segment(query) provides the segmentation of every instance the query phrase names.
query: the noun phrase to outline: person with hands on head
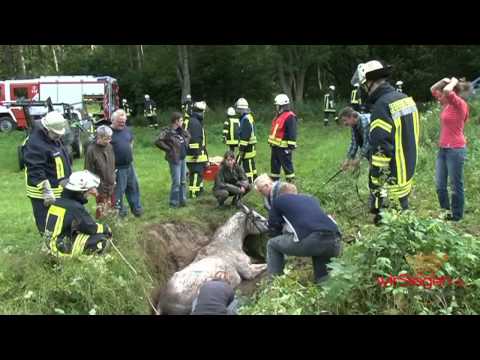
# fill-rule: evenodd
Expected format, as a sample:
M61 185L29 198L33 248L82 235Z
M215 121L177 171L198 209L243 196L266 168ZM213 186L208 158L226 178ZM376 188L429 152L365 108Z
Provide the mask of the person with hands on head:
M438 200L442 209L446 211L445 219L448 220L458 221L462 219L464 214L464 166L467 150L467 142L464 133L464 128L469 116L469 109L466 99L471 91L471 83L467 82L463 79L459 80L454 77L441 79L431 87L431 93L438 100L442 106L442 110L440 114L440 130L439 149L436 162L436 184ZM447 184L449 177L451 186L451 202L450 202Z

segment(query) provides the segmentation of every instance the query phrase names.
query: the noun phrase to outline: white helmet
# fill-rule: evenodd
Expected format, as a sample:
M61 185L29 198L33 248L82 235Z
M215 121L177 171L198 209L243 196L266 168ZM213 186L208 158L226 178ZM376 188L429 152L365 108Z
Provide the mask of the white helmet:
M83 170L81 171L77 171L71 174L65 187L67 189L72 191L83 192L93 188L97 188L100 183L100 178L87 170Z
M147 94L144 95L146 96L144 96L146 100L149 100L150 98L151 97Z
M396 82L397 87L398 86L402 86L403 85L403 81L400 80Z
M352 85L356 88L359 88L360 84L358 82Z
M333 91L335 91L335 86L331 85L330 87L329 85L329 89Z
M283 94L280 94L276 96L274 102L275 105L283 106L284 105L290 104L290 101L287 95Z
M201 101L199 102L195 102L193 106L193 108L201 111L205 111L207 106L206 102L205 101Z
M122 99L122 103L127 103L127 99Z
M249 109L249 105L246 99L244 98L239 98L236 103L235 105L236 109L248 110Z
M56 111L53 111L48 113L47 112L46 116L41 119L41 124L48 130L58 135L64 135L65 133L66 125L66 121L62 114Z
M227 111L227 115L230 116L235 116L236 114L235 109L233 107L229 107Z

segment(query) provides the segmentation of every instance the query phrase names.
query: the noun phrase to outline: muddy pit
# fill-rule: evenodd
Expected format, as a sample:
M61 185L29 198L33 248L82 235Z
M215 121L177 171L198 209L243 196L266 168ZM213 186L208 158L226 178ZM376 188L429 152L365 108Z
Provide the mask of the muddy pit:
M210 224L206 229L194 223L170 222L161 224L154 224L147 226L144 230L140 241L152 276L157 283L157 289L152 295L153 302L155 303L158 292L166 283L173 274L189 265L194 259L200 250L211 242L216 228L221 225ZM244 242L244 252L251 257L253 263L266 263L265 254L266 238L263 236L257 236L249 235ZM259 281L266 276L266 271L256 278L251 280L244 280L236 290L237 295L249 297L252 296L258 286Z

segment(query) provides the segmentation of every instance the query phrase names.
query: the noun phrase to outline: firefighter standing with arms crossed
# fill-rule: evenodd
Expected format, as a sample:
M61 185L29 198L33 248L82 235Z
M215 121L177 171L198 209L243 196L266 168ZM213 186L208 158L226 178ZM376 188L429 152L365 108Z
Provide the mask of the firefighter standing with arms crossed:
M257 176L257 171L255 162L256 152L256 145L257 141L256 136L255 121L251 113L247 100L243 98L239 98L236 103L236 112L240 115L239 136L239 152L237 162L239 164L243 167L250 183L252 185Z
M187 129L191 136L188 146L187 151L186 161L189 173L189 192L190 198L196 198L203 190L203 173L208 161L208 155L206 147L206 138L203 123L204 115L207 104L203 101L193 103L191 117L190 118Z
M35 220L38 231L43 235L45 228L45 223L49 206L53 204L57 198L61 196L64 184L72 172L71 160L67 150L62 141L62 137L65 133L66 129L66 121L62 115L56 111L52 111L40 120L40 126L34 128L23 149L25 165L26 190L27 194L31 201Z
M227 118L224 123L223 134L223 142L229 147L230 151L234 152L239 145L239 130L240 120L235 111L234 107L229 107L227 111Z
M295 113L290 110L290 101L287 95L281 94L274 99L277 115L272 122L271 130L268 141L271 147L271 172L270 177L275 181L279 180L281 175L281 168L283 168L287 182L293 182L295 178L295 174L292 157L293 153L297 146L296 140L297 134L297 118Z
M412 182L416 167L419 139L419 114L414 100L406 95L397 91L387 80L391 72L391 66L386 66L379 61L374 60L359 65L352 79L352 84L359 82L369 96L367 101L371 109L370 138L370 147L372 154L369 177L369 182L371 206L371 212L375 215L374 224L379 224L381 220L381 209L385 207L384 200L399 201L403 210L409 209L408 198L412 188Z

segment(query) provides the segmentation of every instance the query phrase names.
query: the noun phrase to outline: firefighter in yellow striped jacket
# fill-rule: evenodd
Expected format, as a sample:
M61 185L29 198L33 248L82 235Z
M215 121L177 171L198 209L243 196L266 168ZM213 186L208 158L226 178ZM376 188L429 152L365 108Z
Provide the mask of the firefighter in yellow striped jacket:
M418 153L419 137L419 114L414 100L406 95L397 91L388 83L387 79L391 72L391 66L386 66L378 61L374 60L359 65L351 83L359 81L368 93L368 102L371 106L370 145L372 152L372 157L369 176L369 186L371 193L371 212L375 214L375 224L379 223L381 219L381 210L384 206L384 200L399 201L402 209L409 209L408 198L412 188Z
M112 233L108 225L104 225L95 222L84 206L88 202L87 197L89 195L96 196L100 181L99 177L86 170L75 172L70 176L61 197L49 208L46 221L45 236L47 242L47 246L51 254L58 257L81 257L103 253L107 246L107 239L112 237Z
M324 126L328 126L330 118L331 117L333 117L338 123L338 119L339 118L335 117L336 112L335 95L335 86L331 85L331 87L330 85L328 91L324 96Z
M206 104L203 100L199 102L195 102L192 106L192 111L187 129L191 136L191 137L187 150L186 162L189 173L189 194L190 198L195 198L203 192L203 176L204 170L208 162L208 155L206 147L206 138L203 123L204 113L206 109Z
M249 107L247 100L243 98L239 98L235 105L236 112L240 115L240 121L238 133L239 143L239 151L237 159L237 163L242 165L251 185L257 177L257 172L255 160L256 154L256 145L257 141L256 134L255 121Z
M224 123L223 132L223 142L229 147L230 151L235 152L235 150L239 145L239 132L240 120L236 113L235 109L233 107L229 107L227 111L227 118Z
M72 171L71 159L69 154L61 139L66 131L66 121L62 115L56 111L52 111L42 118L38 127L36 125L22 149L25 163L25 172L26 192L31 201L35 220L38 231L43 234L45 227L45 220L47 215L48 207L55 202L56 198L60 197L63 189L62 185L70 175Z
M271 172L270 177L275 181L279 180L281 175L281 170L283 167L287 182L293 182L295 178L294 168L292 159L293 153L297 146L296 140L297 134L297 117L290 109L290 101L287 95L283 94L279 94L274 101L276 108L277 115L273 121L268 141L271 147Z
M187 130L188 128L190 117L192 110L192 98L190 94L187 94L182 102L181 109L182 107L183 118L183 122L182 126L184 130Z

